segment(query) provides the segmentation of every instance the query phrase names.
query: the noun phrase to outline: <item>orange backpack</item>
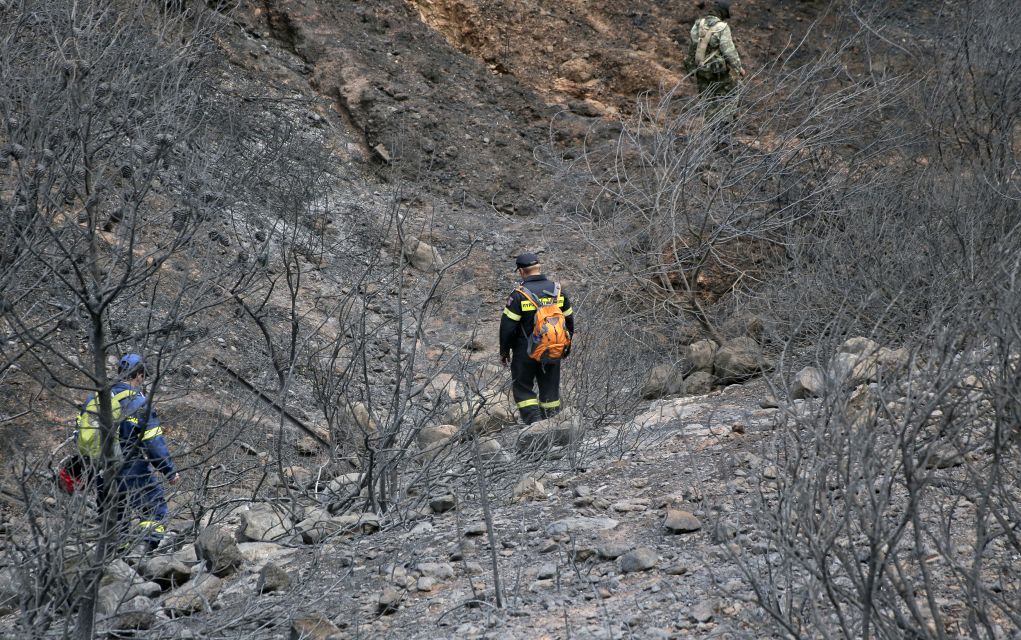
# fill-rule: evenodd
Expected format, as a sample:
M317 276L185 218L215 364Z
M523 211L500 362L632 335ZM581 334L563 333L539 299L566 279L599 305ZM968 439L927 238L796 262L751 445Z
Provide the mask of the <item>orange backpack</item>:
M533 332L528 337L528 352L530 357L540 363L556 363L560 360L571 343L571 337L566 328L566 320L563 311L559 305L561 291L560 284L556 282L553 294L548 303L542 302L548 298L538 299L522 285L515 289L528 299L536 309Z

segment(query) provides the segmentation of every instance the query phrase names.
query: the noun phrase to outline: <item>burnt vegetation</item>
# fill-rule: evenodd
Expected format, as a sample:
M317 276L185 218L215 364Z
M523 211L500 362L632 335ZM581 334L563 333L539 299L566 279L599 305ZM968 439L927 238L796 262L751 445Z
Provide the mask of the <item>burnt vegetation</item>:
M89 637L122 629L170 639L189 626L223 637L277 637L298 609L330 601L359 628L359 608L332 598L335 586L356 577L349 537L413 524L470 505L481 512L487 581L453 609L503 611L525 591L508 577L498 550L514 546L493 522L501 503L531 490L523 477L579 473L662 441L662 434L636 420L652 362L687 375L695 369L693 343L752 337L778 409L759 453L774 470L737 504L764 551L751 556L724 544L757 605L744 621L749 637L1009 638L1021 628L1021 229L1018 151L1021 147L1021 18L986 0L945 7L915 43L879 2L839 2L739 87L736 126L727 128L681 85L642 95L619 121L595 120L587 136L562 133L579 122L567 109L551 119L549 143L533 149L539 170L554 186L540 213L551 249L599 257L570 264L574 305L590 314L564 384L571 410L544 431L515 430L505 371L486 362L479 318L487 314L486 236L449 244L444 256L430 243L455 227L418 197L428 189L409 180L424 168L373 158L374 192L337 151L338 130L306 120L323 102L266 87L222 60L220 43L234 27L229 8L194 2L7 0L0 5L0 441L4 454L0 629L30 637ZM219 569L162 573L126 554L111 504L95 504L91 485L69 497L56 492L51 473L74 446L67 424L89 392L100 396L104 471L115 471L111 359L128 350L147 353L153 372L148 394L163 404L185 481L172 498L175 533L164 548L169 555L219 527L252 542L256 510L281 531L271 539L302 559L302 575L293 590L267 602L247 591L203 592L194 606L173 598ZM269 18L292 55L300 50L300 30L275 12ZM389 571L421 557L411 540L402 538ZM813 364L819 381L808 394L790 382ZM158 584L159 607L131 581ZM367 617L394 613L403 591ZM574 572L588 559L559 547ZM50 427L31 447L24 429ZM845 37L816 39L823 28Z

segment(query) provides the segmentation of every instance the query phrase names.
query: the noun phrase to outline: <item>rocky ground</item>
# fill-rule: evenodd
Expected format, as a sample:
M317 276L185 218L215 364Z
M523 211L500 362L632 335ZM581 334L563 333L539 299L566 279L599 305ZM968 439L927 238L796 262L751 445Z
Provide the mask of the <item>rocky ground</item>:
M680 384L653 394L672 397L642 404L636 421L586 429L585 456L567 449L540 463L517 456L518 426L499 431L484 463L486 490L480 490L470 447L461 445L444 475L381 516L334 513L290 495L289 490L314 491L322 453L298 438L288 441L287 469L265 487L229 486L230 507L197 518L178 510L173 528L203 531L199 540L177 538L155 557L119 562L108 571L107 608L124 614L114 626L143 628L137 637L214 638L594 638L769 637L738 559L763 557L769 550L747 511L750 497L778 473L761 458L779 411L760 407L770 394L763 380L676 397ZM296 126L326 141L336 163L332 218L339 227L379 214L396 202L421 245L407 287L424 286L442 261L475 248L448 276L471 304L444 306L424 332L426 347L442 346L467 329L479 332L472 362L494 362L496 325L501 303L512 282L511 257L523 250L544 250L556 274L570 287L578 261L594 261L573 237L551 237L542 230L559 213L548 206L558 189L540 160L586 139L613 140L615 116L628 113L636 94L672 85L682 78L683 51L674 44L698 13L694 3L522 2L498 4L450 0L328 2L309 0L242 2L221 43L229 72L258 97L289 104ZM198 427L173 423L173 417L228 415L238 388L212 357L199 357L167 377L168 436L182 452L203 442ZM738 45L753 72L815 19L828 19L819 3L750 1L734 9ZM254 380L267 373L251 370L252 336L229 320L219 327L217 359ZM310 298L327 297L343 284L343 253L306 266ZM250 433L224 455L259 469L280 452L275 441ZM315 426L318 417L303 397L309 382L297 379L289 408ZM193 504L198 481L188 480L172 505ZM335 468L328 478L338 492L358 479ZM489 495L493 538L486 528L481 493ZM498 567L503 601L497 607L493 563ZM579 308L580 328L595 315ZM216 475L217 468L192 470L193 476ZM56 428L46 448L62 440ZM0 629L10 629L10 615L0 619Z
M386 516L328 514L308 509L298 527L278 501L246 502L216 524L204 528L196 541L169 545L156 555L111 566L102 592L108 610L120 613L103 627L142 627L144 637L349 638L364 637L451 638L521 638L720 637L722 633L763 637L735 556L767 552L741 514L742 498L774 474L755 452L774 424L777 410L758 408L766 389L760 384L734 385L707 395L655 401L636 421L642 437L624 450L611 445L619 439L613 431L588 433L589 445L603 445L605 453L591 458L584 469L534 470L519 477L515 465L487 466L495 550L491 546L473 477L448 479L451 495L432 495L429 506ZM492 568L494 557L500 574L502 602L497 608ZM514 430L496 435L513 448Z

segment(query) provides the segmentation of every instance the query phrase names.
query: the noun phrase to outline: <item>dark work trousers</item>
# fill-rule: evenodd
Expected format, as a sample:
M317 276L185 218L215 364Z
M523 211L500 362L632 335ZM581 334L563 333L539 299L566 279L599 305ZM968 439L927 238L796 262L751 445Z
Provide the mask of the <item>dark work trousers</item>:
M97 498L100 505L107 499L107 493L111 488L116 491L114 506L118 525L118 536L122 542L132 542L134 536L154 550L158 546L165 533L165 523L169 511L165 499L164 490L151 471L148 463L137 462L120 471L114 483L106 483L100 474L97 484ZM129 515L139 518L135 525L138 529L137 534L132 534L132 527L128 522Z
M530 358L525 350L513 350L513 356L511 361L512 393L523 422L529 424L554 415L560 411L561 404L559 391L560 377L560 364L541 364ZM538 385L538 396L534 390Z

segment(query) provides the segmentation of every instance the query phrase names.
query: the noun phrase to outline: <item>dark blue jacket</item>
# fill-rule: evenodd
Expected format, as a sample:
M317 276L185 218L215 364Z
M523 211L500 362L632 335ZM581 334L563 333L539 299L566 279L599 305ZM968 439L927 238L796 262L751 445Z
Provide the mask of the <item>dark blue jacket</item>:
M156 412L150 405L146 413L148 403L141 391L136 389L136 393L130 394L121 400L121 421L119 427L119 443L125 461L120 473L121 476L139 476L151 474L150 464L168 478L177 472L163 436L161 424ZM112 387L111 396L133 389L127 382L119 382Z

